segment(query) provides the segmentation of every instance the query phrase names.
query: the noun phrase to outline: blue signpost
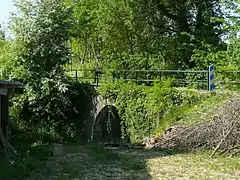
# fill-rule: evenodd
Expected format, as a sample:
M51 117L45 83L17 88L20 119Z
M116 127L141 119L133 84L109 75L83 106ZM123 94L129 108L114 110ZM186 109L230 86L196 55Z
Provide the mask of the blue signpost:
M209 68L208 72L209 70L208 75L208 89L209 91L213 91L215 89L214 80L214 67L215 66L211 65L210 64Z

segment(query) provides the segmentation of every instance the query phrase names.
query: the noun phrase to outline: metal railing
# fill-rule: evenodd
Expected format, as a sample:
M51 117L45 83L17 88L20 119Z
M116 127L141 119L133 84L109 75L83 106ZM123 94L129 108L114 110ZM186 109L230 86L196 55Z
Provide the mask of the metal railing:
M125 81L135 82L136 84L153 85L153 82L160 81L164 79L170 78L174 80L173 81L174 85L179 87L188 86L194 86L195 88L207 90L209 85L208 80L209 71L207 70L124 70L108 71L84 70L77 70L73 71L67 71L68 75L76 81L79 82L89 83L93 85L99 86L102 83L110 81L114 81L118 79L122 79Z
M215 82L216 88L220 89L227 88L236 88L234 87L238 88L239 87L240 89L240 71L222 71L218 70L216 71L215 72Z
M240 88L240 71L224 71L216 70L215 72L213 66L209 66L209 70L125 70L107 71L93 70L95 69L87 70L79 70L67 71L66 73L72 78L76 81L79 82L89 83L93 85L98 86L102 83L110 81L114 81L118 79L122 79L126 81L134 82L137 84L151 85L157 81L162 81L163 79L172 78L175 86L180 87L184 86L191 87L199 89L208 90L212 90L210 85L214 85L217 89L221 89L228 88L226 89Z

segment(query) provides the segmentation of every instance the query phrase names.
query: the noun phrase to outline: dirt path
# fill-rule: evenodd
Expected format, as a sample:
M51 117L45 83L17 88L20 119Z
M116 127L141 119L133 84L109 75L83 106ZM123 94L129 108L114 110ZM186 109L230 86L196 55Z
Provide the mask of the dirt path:
M223 179L230 180L239 179L240 175L240 169L239 158L228 158L210 159L208 154L171 154L164 152L148 150L133 150L129 149L113 150L106 150L100 147L94 146L83 146L79 147L69 147L65 148L65 152L67 152L63 157L52 157L47 162L47 167L43 170L34 173L28 180L113 180L130 179L137 180L144 180L151 179L155 180L162 179L212 179Z

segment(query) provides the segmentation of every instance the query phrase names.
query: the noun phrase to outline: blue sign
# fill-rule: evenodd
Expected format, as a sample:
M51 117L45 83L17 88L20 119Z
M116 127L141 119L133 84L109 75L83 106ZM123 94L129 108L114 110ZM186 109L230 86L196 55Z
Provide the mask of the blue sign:
M215 89L214 80L214 67L212 64L210 67L209 65L209 69L208 76L209 74L208 81L208 89L209 91L213 91Z

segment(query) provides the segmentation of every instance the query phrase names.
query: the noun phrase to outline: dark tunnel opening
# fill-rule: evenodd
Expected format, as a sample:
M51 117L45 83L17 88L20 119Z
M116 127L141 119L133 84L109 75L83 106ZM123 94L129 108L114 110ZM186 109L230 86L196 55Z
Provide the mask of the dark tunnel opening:
M96 119L94 129L94 134L93 141L97 142L106 143L120 143L122 135L122 124L121 119L118 113L118 111L116 107L111 105L107 105L100 111Z

